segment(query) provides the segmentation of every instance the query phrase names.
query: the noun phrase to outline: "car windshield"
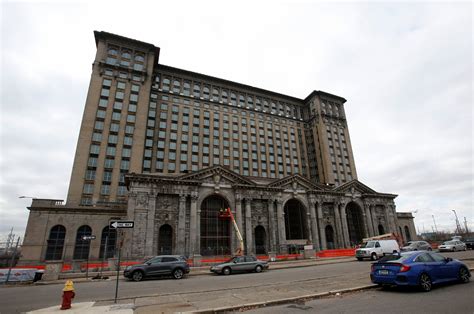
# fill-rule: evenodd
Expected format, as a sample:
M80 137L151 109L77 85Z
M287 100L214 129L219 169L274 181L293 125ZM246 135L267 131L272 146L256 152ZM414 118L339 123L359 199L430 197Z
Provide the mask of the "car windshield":
M361 248L374 248L375 246L375 241L370 241L366 243L361 246Z
M238 256L234 256L236 257L232 257L224 262L225 263L230 263L234 261L234 260L238 258Z
M442 244L444 245L453 245L457 243L454 241L447 241Z

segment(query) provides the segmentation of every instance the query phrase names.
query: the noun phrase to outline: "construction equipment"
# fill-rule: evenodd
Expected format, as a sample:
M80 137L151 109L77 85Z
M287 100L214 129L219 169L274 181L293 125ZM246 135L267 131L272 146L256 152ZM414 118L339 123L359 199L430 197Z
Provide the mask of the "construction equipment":
M236 222L229 206L227 209L221 209L219 213L219 218L223 218L226 219L230 218L232 222L238 238L240 243L240 248L237 249L234 255L243 255L244 251L244 241Z

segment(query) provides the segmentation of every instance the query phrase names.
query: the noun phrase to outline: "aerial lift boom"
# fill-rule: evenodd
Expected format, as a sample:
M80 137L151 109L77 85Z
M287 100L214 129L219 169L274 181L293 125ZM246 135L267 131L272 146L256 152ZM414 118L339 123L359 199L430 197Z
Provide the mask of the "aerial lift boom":
M236 255L243 255L244 249L244 241L240 231L232 213L230 207L226 208L228 209L222 210L219 216L222 218L230 218L232 222L238 238L240 243L240 248L238 248L235 254Z

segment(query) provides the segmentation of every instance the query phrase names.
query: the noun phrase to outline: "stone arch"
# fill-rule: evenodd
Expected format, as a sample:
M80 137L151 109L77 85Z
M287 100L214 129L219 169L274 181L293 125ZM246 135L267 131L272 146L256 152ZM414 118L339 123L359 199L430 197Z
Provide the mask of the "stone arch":
M219 216L220 210L229 207L229 203L227 199L220 194L213 193L203 199L200 205L201 212L200 217L200 253L204 256L227 255L231 254L231 242L232 238L231 233L231 224L230 219Z
M331 225L327 225L325 228L325 233L327 245L328 250L329 249L335 249L336 247L336 241L333 227Z
M199 197L197 203L198 208L201 208L203 203L208 197L215 196L223 198L227 203L229 206L234 203L234 208L231 208L232 211L235 211L235 199L233 195L230 191L226 190L221 190L217 193L213 190L209 190L207 191L200 193L199 192Z
M267 248L266 250L267 244L267 239L266 232L264 227L260 225L259 225L257 226L256 226L254 231L255 235L255 253L258 254L266 254L267 252Z
M294 240L309 239L309 231L307 227L307 209L301 201L295 198L292 198L287 201L284 206L284 210L285 230L287 240Z
M405 225L404 229L407 242L412 240L411 237L410 231L407 225L406 227Z
M66 233L66 228L62 225L54 225L50 230L49 237L47 241L47 247L46 251L45 260L61 260L63 252L64 244Z
M364 226L362 208L355 202L349 202L346 206L346 215L348 230L350 246L352 247L362 242L362 240L365 236L364 230Z
M173 253L173 228L168 224L164 224L159 228L158 241L158 254L161 255L168 255Z

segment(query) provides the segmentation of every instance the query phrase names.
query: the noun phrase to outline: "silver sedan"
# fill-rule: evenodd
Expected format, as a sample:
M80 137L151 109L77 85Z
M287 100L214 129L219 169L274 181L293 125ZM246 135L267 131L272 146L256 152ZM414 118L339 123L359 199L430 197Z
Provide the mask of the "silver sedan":
M217 274L221 274L228 275L232 273L239 272L249 272L254 271L258 273L264 270L268 269L268 262L260 260L253 256L237 256L232 258L224 263L212 266L210 269L210 271Z
M447 241L438 247L438 249L440 252L445 251L453 251L451 252L458 251L466 251L466 244L460 241L454 240L450 241Z

